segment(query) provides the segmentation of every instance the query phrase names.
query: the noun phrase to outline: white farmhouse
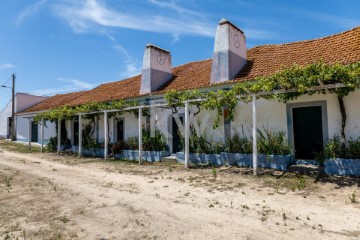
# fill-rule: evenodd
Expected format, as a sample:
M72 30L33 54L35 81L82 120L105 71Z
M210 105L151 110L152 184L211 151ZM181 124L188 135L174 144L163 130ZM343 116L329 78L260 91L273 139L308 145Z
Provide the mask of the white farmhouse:
M23 122L23 118L34 116L36 113L62 106L76 106L93 102L109 102L120 99L144 101L150 104L162 101L165 93L171 90L181 91L191 89L198 89L202 91L209 91L221 89L227 90L234 84L245 81L252 81L259 77L265 77L273 74L284 67L296 64L304 66L322 61L327 64L341 63L348 64L360 61L360 27L327 37L312 40L273 45L267 45L246 49L246 33L228 21L222 18L217 29L215 40L213 58L205 60L187 63L176 67L172 67L170 52L150 44L146 46L144 54L142 74L123 80L103 84L89 91L54 96L18 114L18 122ZM322 150L328 138L334 135L340 135L341 123L341 117L337 96L330 94L323 95L305 95L287 103L261 99L257 101L257 123L259 127L265 126L277 131L285 131L292 146L296 158L305 159L312 159L314 152ZM241 132L245 135L251 135L252 113L252 104L239 103L236 109L234 121L229 122L222 119L216 129L211 128L216 117L216 112L203 110L195 116L194 124L199 124L200 132L207 137L209 141L223 141L236 132ZM93 136L99 143L105 139L104 133L108 132L110 143L138 136L138 119L134 114L120 112L105 123L103 114L92 123L94 127ZM179 117L181 122L184 117L184 109L179 109L178 113L173 113L171 109L157 108L153 110L156 126L165 136L171 154L180 151L178 131L181 126L175 117ZM357 90L344 98L347 115L347 122L345 132L347 137L358 138L360 134L360 109L358 105L360 101L360 91ZM69 139L72 145L78 145L79 128L78 119L63 121L61 135ZM55 124L46 123L45 139L56 135ZM23 123L24 129L18 132L18 139L26 139L27 125ZM143 124L146 125L151 120L143 118ZM83 120L82 125L89 121ZM108 124L108 130L103 129Z

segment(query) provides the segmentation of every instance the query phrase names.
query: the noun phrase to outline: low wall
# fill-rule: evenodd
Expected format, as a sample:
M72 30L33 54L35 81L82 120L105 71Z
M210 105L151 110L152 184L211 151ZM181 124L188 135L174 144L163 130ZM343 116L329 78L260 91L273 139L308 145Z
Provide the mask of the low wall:
M143 161L152 162L160 162L163 157L171 156L169 155L171 154L167 151L142 151L142 159ZM115 158L120 159L126 160L137 161L139 160L139 151L135 150L123 150L121 153L117 154L115 154Z
M82 154L85 156L102 157L104 157L104 149L87 149L83 148L82 150ZM79 147L77 146L72 146L71 149L73 152L78 153ZM62 146L62 148L65 148L65 146Z
M224 152L219 154L190 154L189 159L191 164L201 164L224 165L236 165L242 167L253 167L253 154L227 153ZM258 167L265 168L269 168L281 170L286 170L295 163L294 157L291 155L272 155L258 154ZM185 159L185 154L182 152L176 153L177 162L184 163Z
M326 159L324 163L324 167L325 173L335 175L347 175L360 176L360 159L345 159L338 158L334 159Z
M219 166L224 165L224 161L222 156L219 154L210 154L197 153L193 154L189 154L189 159L191 164L202 164L209 165L207 164L217 165ZM179 163L184 163L185 161L185 155L183 152L180 152L176 153L176 158Z

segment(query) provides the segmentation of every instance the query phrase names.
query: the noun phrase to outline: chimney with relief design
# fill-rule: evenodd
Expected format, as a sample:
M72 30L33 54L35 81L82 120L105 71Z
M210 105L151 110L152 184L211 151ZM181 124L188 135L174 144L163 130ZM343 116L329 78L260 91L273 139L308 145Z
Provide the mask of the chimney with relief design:
M234 79L239 72L245 65L247 61L246 58L246 39L243 31L227 20L223 18L219 23L216 33L215 40L210 83L218 83Z
M169 51L160 48L151 44L147 44L146 48L145 48L143 60L141 81L140 92L141 94L145 94L153 92L157 90L169 80L170 80L172 76L171 55Z

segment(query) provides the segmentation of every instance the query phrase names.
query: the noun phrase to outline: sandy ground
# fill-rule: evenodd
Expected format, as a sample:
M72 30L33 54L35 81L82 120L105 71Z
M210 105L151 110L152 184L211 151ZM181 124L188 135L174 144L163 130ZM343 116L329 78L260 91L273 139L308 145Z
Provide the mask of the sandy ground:
M252 177L249 170L233 167L184 169L182 165L166 164L152 164L140 166L131 163L118 161L104 162L99 159L79 159L69 156L58 156L54 154L18 153L1 150L0 155L0 239L360 239L360 203L352 203L349 196L353 193L360 198L359 179L316 178L289 173L272 172L259 177Z

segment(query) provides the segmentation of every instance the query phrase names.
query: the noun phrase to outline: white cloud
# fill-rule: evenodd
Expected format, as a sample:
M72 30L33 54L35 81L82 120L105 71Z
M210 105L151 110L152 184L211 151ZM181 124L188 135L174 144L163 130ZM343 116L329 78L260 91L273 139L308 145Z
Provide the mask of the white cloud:
M155 0L151 0L150 2L160 7L165 7L170 8L177 12L177 17L172 14L168 16L156 15L152 13L140 13L135 9L133 12L127 11L114 10L107 7L105 3L94 0L85 0L87 1L75 2L66 1L55 6L55 13L66 20L73 29L75 33L82 33L96 30L97 27L111 27L131 29L143 31L174 34L197 35L209 37L213 37L215 32L215 25L209 24L203 19L199 20L199 14L187 9L180 7L173 3L165 3Z
M138 62L132 61L134 62L130 62L126 64L125 72L124 70L122 73L123 77L129 77L134 76L140 74L141 70L141 64L142 63Z
M198 12L188 9L185 8L178 5L174 2L170 1L171 2L165 2L157 0L147 0L151 3L159 7L164 8L172 9L173 10L180 14L185 15L192 15L198 17L203 17L203 15Z
M141 71L141 63L136 59L131 56L126 49L117 42L116 38L108 33L105 33L108 38L109 39L114 43L113 48L125 59L124 64L125 66L122 71L121 76L127 78L125 77L130 77L139 74Z
M38 0L38 1L24 9L23 9L17 17L16 19L16 23L19 24L25 20L27 18L37 13L40 8L45 4L47 0Z
M175 43L179 41L180 39L180 35L176 33L174 33L173 35L172 33L173 40L172 38L172 43Z
M76 79L71 79L59 77L57 80L62 82L69 83L56 88L54 88L40 89L32 91L31 93L35 95L52 95L58 93L62 93L75 91L86 90L93 88L97 85L95 84L94 84L86 82Z
M16 68L16 66L10 63L5 63L0 65L0 69L9 69Z

